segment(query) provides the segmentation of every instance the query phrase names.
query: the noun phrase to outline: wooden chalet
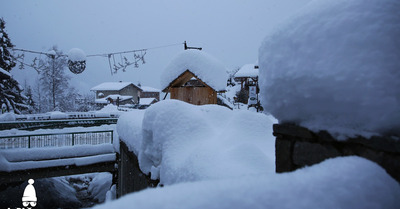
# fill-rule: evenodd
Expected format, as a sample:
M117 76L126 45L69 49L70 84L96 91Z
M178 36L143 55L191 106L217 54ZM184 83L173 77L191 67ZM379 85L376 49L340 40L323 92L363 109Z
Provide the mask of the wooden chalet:
M196 105L213 104L217 104L217 93L222 93L226 91L218 91L209 86L209 85L200 79L192 72L188 69L179 76L169 84L169 86L164 89L163 92L170 92L170 98L179 100L184 101L188 103Z

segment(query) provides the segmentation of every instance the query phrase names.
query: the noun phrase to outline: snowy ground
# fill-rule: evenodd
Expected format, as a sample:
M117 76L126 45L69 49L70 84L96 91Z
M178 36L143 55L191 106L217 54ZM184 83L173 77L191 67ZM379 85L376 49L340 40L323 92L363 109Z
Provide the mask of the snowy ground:
M219 208L397 208L400 204L400 185L375 163L359 157L347 157L330 159L316 165L285 174L275 174L274 138L272 134L272 119L266 115L245 110L230 110L224 107L212 105L195 106L179 101L170 100L160 102L143 111L131 112L121 115L117 125L118 134L139 157L139 163L143 172L151 174L152 178L159 178L164 187L154 188L131 194L97 207L98 208Z

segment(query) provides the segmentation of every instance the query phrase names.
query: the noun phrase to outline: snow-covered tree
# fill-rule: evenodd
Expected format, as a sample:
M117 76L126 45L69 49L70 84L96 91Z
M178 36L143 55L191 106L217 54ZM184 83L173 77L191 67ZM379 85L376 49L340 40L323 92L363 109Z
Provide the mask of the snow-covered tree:
M37 112L35 110L35 105L36 107L33 97L33 92L31 86L27 85L25 85L24 89L27 100L27 105L30 107L24 111L30 114Z
M28 109L28 105L26 103L27 99L22 93L23 89L16 80L12 78L10 72L16 64L13 60L13 58L9 50L13 45L7 34L5 30L5 21L0 17L0 75L1 73L0 80L0 103L1 105L5 104L7 111L11 112L12 111L19 114L24 109Z
M39 61L41 66L45 66L41 69L39 78L40 88L42 94L40 99L42 103L41 111L63 110L68 109L64 100L75 99L73 98L68 98L68 94L70 89L69 85L69 81L70 77L66 75L65 71L67 64L67 59L60 50L57 49L57 46L53 46L50 50L47 57Z

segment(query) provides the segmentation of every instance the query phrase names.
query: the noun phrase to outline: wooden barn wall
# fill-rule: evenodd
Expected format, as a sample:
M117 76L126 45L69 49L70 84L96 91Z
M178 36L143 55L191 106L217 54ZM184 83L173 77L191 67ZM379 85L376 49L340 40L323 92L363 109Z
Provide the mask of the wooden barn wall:
M217 94L212 88L206 87L172 87L170 90L171 95L171 99L175 99L187 102L191 104L197 105L212 104L217 104Z
M145 189L149 187L156 187L160 180L151 180L149 176L148 176L140 171L138 159L136 155L128 149L127 145L122 141L120 139L120 159L118 163L118 173L117 194L117 198L121 197L126 194L139 191Z

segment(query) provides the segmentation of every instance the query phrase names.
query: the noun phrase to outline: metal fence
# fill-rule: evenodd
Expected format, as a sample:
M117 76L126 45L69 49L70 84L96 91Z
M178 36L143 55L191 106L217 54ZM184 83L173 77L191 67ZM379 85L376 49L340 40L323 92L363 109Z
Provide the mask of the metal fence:
M4 136L0 136L0 149L26 148L43 147L58 147L80 145L94 145L106 143L113 143L113 130L107 130L105 131L77 132L57 133L46 134L26 135L18 135Z

